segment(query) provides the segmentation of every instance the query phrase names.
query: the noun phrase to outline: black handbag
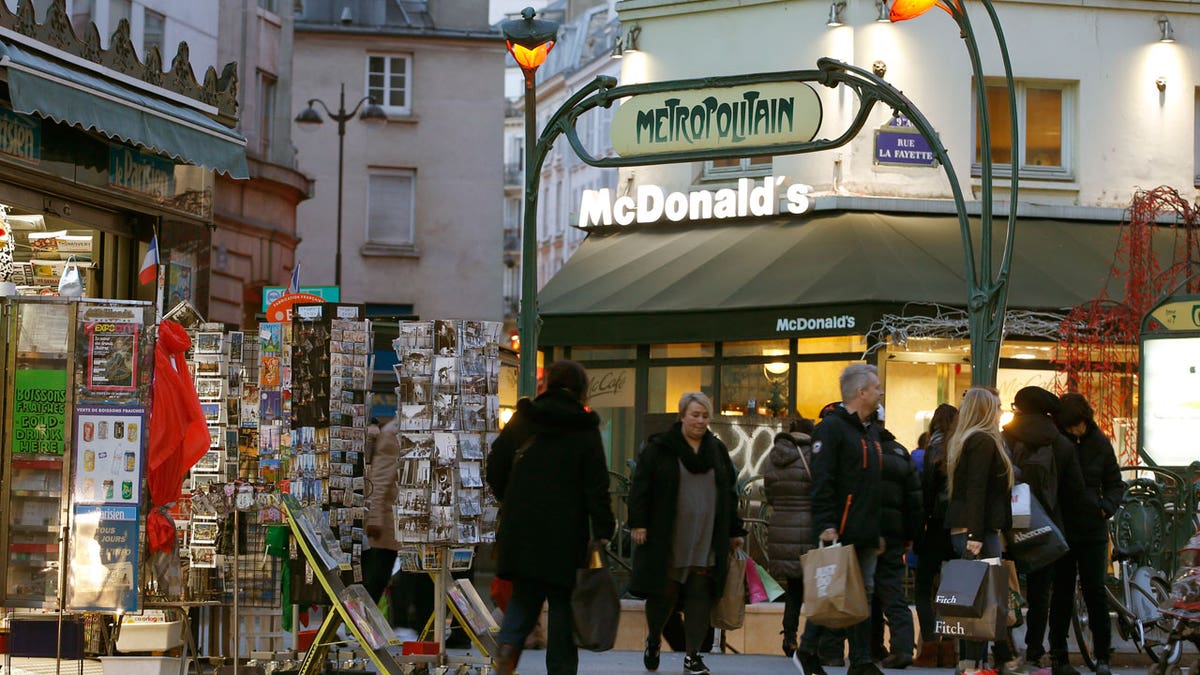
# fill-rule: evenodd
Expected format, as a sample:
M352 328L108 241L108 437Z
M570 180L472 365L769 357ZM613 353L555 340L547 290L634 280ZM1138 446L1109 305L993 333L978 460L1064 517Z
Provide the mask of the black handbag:
M571 599L571 606L575 641L578 647L591 651L599 652L611 650L615 644L620 618L620 594L610 570L605 564L603 549L593 544L589 554L589 564L587 568L577 570L575 587Z
M940 581L934 599L934 609L941 616L953 617L980 618L983 613L986 591L984 584L988 573L989 563L977 560L954 559L944 562L941 568Z
M1069 547L1062 532L1049 516L1036 497L1031 494L1031 507L1030 524L1028 528L1015 528L1006 532L1006 551L1022 571L1029 572L1039 570L1056 561L1069 551Z

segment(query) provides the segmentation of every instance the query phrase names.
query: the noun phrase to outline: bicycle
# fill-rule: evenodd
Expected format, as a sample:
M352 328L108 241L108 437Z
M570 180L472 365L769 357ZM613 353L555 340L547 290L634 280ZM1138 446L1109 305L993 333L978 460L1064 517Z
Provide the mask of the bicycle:
M1112 557L1114 564L1118 565L1119 576L1109 578L1105 586L1107 604L1116 616L1116 632L1157 663L1164 658L1169 640L1169 629L1158 606L1170 595L1169 586L1159 571L1146 563L1146 550L1144 546L1136 545L1127 548L1115 547ZM1097 661L1091 642L1089 619L1081 592L1077 587L1072 625L1076 643L1083 660L1090 669L1095 669Z

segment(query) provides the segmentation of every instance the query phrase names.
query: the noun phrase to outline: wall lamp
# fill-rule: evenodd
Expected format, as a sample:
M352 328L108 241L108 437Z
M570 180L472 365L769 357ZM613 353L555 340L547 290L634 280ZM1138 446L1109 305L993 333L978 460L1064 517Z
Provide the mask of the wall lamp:
M834 0L830 6L829 16L827 22L827 26L832 27L839 27L844 25L844 11L846 7L846 0Z
M640 51L638 44L641 28L637 25L631 27L627 30L619 33L613 47L611 55L613 59L619 59L623 57L625 53L632 53Z
M1167 16L1163 15L1159 15L1156 19L1160 32L1160 42L1165 43L1174 43L1175 40L1173 28Z
M887 0L876 0L877 12L876 23L891 23L889 4Z
M1156 87L1159 92L1165 92L1167 85L1167 80L1165 76L1160 76L1156 78L1155 83Z

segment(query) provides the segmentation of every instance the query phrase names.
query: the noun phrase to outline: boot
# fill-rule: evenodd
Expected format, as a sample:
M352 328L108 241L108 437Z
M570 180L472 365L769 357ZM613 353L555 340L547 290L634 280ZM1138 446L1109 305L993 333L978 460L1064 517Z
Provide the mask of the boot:
M1108 658L1102 658L1097 658L1097 663L1095 671L1095 675L1112 675L1111 667Z
M920 668L936 668L941 667L940 658L941 642L922 642L917 656L913 662L914 666Z
M1066 656L1057 655L1051 654L1051 669L1052 675L1080 675L1079 671L1071 664Z
M782 650L785 656L791 658L798 647L798 643L796 633L792 632L792 633L783 632Z
M497 675L512 675L515 673L522 649L517 645L504 643L499 645L493 657L492 662L493 672Z
M958 664L957 644L955 640L944 640L939 643L939 657L938 659L940 668L955 668Z

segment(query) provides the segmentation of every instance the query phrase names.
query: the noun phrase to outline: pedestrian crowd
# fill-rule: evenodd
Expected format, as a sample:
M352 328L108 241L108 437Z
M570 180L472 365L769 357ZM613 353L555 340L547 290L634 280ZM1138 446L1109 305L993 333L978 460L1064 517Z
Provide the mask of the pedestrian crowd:
M995 388L976 386L966 389L958 406L939 404L916 451L911 452L887 429L877 368L861 363L847 366L839 378L841 400L824 407L816 423L799 417L775 437L763 473L765 494L771 510L766 543L770 574L786 586L781 649L804 675L826 675L825 666L848 666L847 675L876 675L881 668L944 667L984 675L1080 675L1069 661L1066 642L1078 581L1087 609L1100 675L1109 675L1111 636L1104 595L1108 520L1119 504L1124 489L1112 445L1096 425L1090 404L1079 394L1056 395L1038 386L1020 389L1012 402L1013 420L1001 428L1002 404ZM488 455L487 480L502 505L497 540L497 575L513 586L492 663L499 675L513 674L544 602L548 603L546 672L573 675L578 668L571 609L576 570L585 567L590 547L605 545L615 529L599 417L586 406L587 374L577 362L559 361L547 367L544 391L534 400L523 400ZM711 648L713 611L724 593L732 564L742 558L746 532L738 512L738 472L723 442L709 428L714 405L702 392L683 394L673 426L648 438L639 453L630 485L628 527L634 550L628 593L645 600L646 640L642 663L648 672L660 669L664 636L681 652L685 675L709 674L702 655ZM1011 628L989 643L938 636L942 622L935 597L942 563L960 558L1001 559L1012 554L1013 497L1017 483L1024 484L1067 543L1052 562L1025 567L1027 611L1007 623L1025 622L1024 645L1013 644ZM808 620L800 630L806 575L801 556L832 545L851 545L869 608L868 617L837 629ZM902 585L913 563L916 627Z

